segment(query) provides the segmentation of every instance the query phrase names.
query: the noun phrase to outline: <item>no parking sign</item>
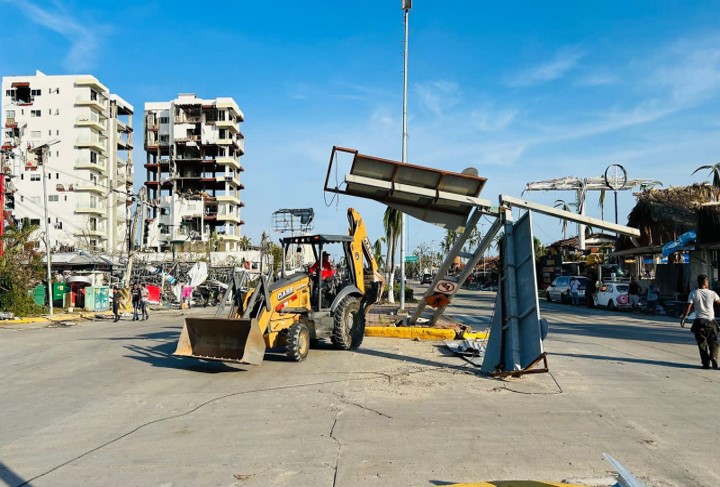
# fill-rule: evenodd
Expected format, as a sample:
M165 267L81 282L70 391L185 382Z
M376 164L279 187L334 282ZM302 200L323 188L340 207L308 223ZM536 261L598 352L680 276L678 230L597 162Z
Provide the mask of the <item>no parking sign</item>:
M453 281L445 280L440 280L436 286L435 285L434 291L438 293L448 294L452 294L456 291L457 287L457 283Z

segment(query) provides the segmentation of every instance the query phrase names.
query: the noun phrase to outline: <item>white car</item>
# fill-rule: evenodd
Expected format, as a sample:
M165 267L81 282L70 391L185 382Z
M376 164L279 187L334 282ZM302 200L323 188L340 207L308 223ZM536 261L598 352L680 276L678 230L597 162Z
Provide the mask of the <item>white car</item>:
M600 285L597 294L597 305L613 310L618 309L628 309L631 307L628 293L629 287L627 283L608 282Z

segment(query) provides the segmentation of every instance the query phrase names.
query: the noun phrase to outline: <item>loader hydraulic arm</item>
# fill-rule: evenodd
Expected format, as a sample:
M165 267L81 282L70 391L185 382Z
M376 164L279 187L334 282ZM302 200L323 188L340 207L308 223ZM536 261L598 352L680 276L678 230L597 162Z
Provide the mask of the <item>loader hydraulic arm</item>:
M380 295L384 286L384 279L378 271L378 267L367 232L364 222L358 211L353 208L348 208L347 213L349 225L348 235L353 238L351 245L352 266L357 277L357 286L364 295L366 292L366 287L374 282L380 282Z

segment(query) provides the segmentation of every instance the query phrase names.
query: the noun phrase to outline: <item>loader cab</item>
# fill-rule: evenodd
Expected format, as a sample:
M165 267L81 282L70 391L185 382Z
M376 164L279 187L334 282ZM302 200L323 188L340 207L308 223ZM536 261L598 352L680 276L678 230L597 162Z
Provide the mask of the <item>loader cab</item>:
M364 276L356 276L354 267L347 264L355 259L351 254L352 237L341 235L311 235L290 237L281 239L283 251L283 265L281 269L281 279L288 279L299 273L304 273L310 278L311 286L311 300L313 309L317 311L329 311L338 298L352 292L363 294L357 285L358 279L362 282ZM332 275L323 271L323 253L342 257L333 263ZM312 257L299 265L297 260L302 258L308 251ZM315 272L309 272L314 263L318 263Z

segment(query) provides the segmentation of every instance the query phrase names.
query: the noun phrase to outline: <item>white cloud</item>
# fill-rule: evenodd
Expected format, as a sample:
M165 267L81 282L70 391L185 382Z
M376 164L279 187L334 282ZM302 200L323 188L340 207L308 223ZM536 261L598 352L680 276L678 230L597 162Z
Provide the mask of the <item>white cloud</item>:
M508 82L509 85L515 87L524 87L542 84L553 81L562 77L567 73L572 70L585 55L585 53L575 48L570 48L559 51L552 60L532 67L521 72L512 77Z
M706 99L717 95L720 90L720 36L714 35L703 39L683 40L678 42L665 52L661 53L666 57L658 61L660 65L650 78L651 82L660 88L669 89L674 103L683 106L699 103Z
M414 86L414 90L420 100L421 107L439 118L448 109L458 104L460 100L459 87L457 83L443 80L436 80L423 83L419 83Z
M502 130L508 127L515 119L519 112L517 109L506 109L494 110L490 107L485 109L475 109L470 112L470 119L473 126L482 132L493 132Z
M64 67L72 72L90 68L93 64L100 41L98 33L103 31L105 27L94 22L91 27L85 25L68 11L60 1L52 1L52 8L42 7L26 0L6 0L6 2L14 5L22 11L28 19L64 37L70 44L70 48L63 62Z

